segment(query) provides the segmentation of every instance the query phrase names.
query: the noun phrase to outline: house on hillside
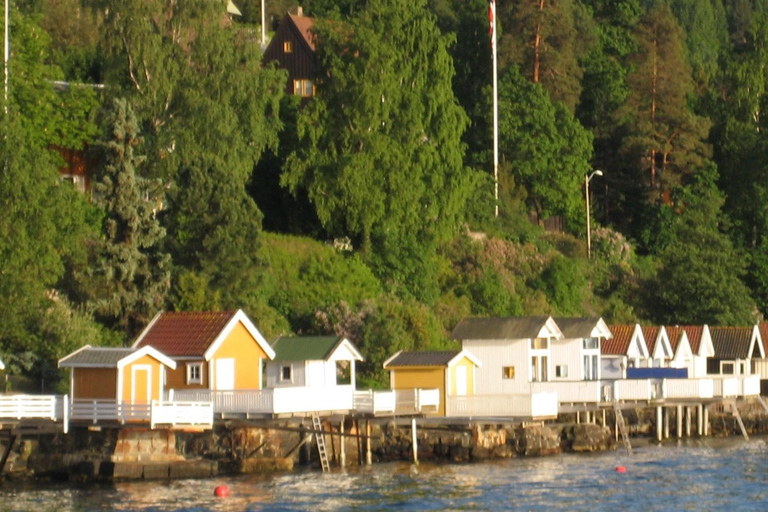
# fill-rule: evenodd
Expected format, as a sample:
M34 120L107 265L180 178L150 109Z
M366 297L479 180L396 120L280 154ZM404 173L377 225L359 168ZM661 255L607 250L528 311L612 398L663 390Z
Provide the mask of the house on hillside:
M263 57L264 64L275 62L278 68L288 70L288 79L286 83L286 93L307 98L315 95L314 79L318 66L316 58L314 36L312 32L313 19L304 16L301 7L297 7L296 14L285 14L265 51Z
M552 362L554 369L553 380L564 380L568 381L581 380L601 380L601 345L603 340L612 338L612 334L602 318L566 318L558 317L553 319L563 334L563 339L552 339Z
M438 390L439 396L439 404L435 413L442 416L451 415L451 411L461 407L456 402L475 395L477 370L481 365L480 361L466 350L457 350L453 351L400 351L383 363L383 367L390 372L390 386L392 390L416 390L424 388L433 388Z
M257 390L262 388L262 370L263 362L274 358L275 352L242 310L217 312L160 312L148 325L133 344L133 348L153 347L175 361L176 366L167 371L167 389L182 390L210 390L214 391Z
M715 354L707 360L707 372L711 375L750 375L756 373L758 360L765 359L765 353L759 329L757 325L750 327L709 327Z
M94 347L87 345L59 360L58 367L70 369L70 395L73 401L92 400L102 400L117 403L148 405L152 400L162 400L166 381L167 372L176 369L177 363L151 346L136 348L120 348Z
M639 324L632 325L609 325L613 337L605 339L601 345L602 379L627 379L627 368L636 368L647 365L649 353L642 330Z
M462 342L462 348L470 352L483 363L478 369L476 393L481 395L504 394L531 394L531 382L545 382L553 380L552 355L552 341L562 339L563 334L552 317L540 316L536 317L492 318L465 318L454 328L451 337Z

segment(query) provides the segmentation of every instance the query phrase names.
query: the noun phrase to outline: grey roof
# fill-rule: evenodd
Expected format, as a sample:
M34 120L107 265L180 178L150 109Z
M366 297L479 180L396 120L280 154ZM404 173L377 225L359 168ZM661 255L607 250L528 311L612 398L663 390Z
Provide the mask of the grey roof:
M709 327L715 353L714 357L719 360L726 359L746 359L750 357L749 350L750 344L752 340L753 331L753 327Z
M420 366L435 366L444 367L462 351L456 350L454 351L419 351L401 352L385 365L385 367Z
M62 359L59 364L60 367L117 367L118 362L136 351L136 349L128 348L87 347L76 352Z
M565 339L589 338L592 336L592 332L600 320L600 317L576 318L566 318L558 317L553 319L563 334Z
M527 339L536 338L548 320L548 316L530 317L486 318L466 318L460 321L451 334L451 338L459 340L513 339Z

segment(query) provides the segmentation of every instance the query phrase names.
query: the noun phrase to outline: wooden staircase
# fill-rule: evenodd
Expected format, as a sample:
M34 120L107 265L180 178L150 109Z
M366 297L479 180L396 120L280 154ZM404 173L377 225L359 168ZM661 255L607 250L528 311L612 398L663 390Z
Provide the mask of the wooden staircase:
M616 425L621 435L622 439L624 445L628 455L631 455L632 451L629 435L626 423L622 412L618 402L613 402L613 409L614 409Z
M330 468L322 425L322 423L319 415L315 414L312 416L313 428L322 469L323 472L329 472Z

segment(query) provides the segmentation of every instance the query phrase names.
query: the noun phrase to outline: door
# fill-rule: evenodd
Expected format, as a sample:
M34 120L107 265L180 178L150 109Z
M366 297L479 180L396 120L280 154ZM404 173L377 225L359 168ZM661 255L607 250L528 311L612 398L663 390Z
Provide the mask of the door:
M455 372L456 384L456 396L467 396L467 367L462 365L455 367L456 373Z
M216 383L215 390L234 390L235 378L235 362L234 358L215 359L215 373Z
M131 403L138 404L148 404L151 402L152 392L151 371L151 367L146 365L137 365L132 367L132 378Z

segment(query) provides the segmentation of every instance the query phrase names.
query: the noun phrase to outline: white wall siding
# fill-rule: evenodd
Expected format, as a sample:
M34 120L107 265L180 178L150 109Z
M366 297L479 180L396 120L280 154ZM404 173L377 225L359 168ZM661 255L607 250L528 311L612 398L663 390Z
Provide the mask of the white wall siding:
M584 379L581 356L582 350L582 339L578 339L556 340L551 340L551 365L552 371L550 376L550 380L555 381L571 381L582 380ZM556 377L556 368L563 365L567 367L568 376L562 377Z
M482 362L482 366L477 369L477 395L518 394L530 394L530 371L529 346L530 340L463 340L463 348L467 350ZM503 379L503 368L509 366L515 367L515 379Z

